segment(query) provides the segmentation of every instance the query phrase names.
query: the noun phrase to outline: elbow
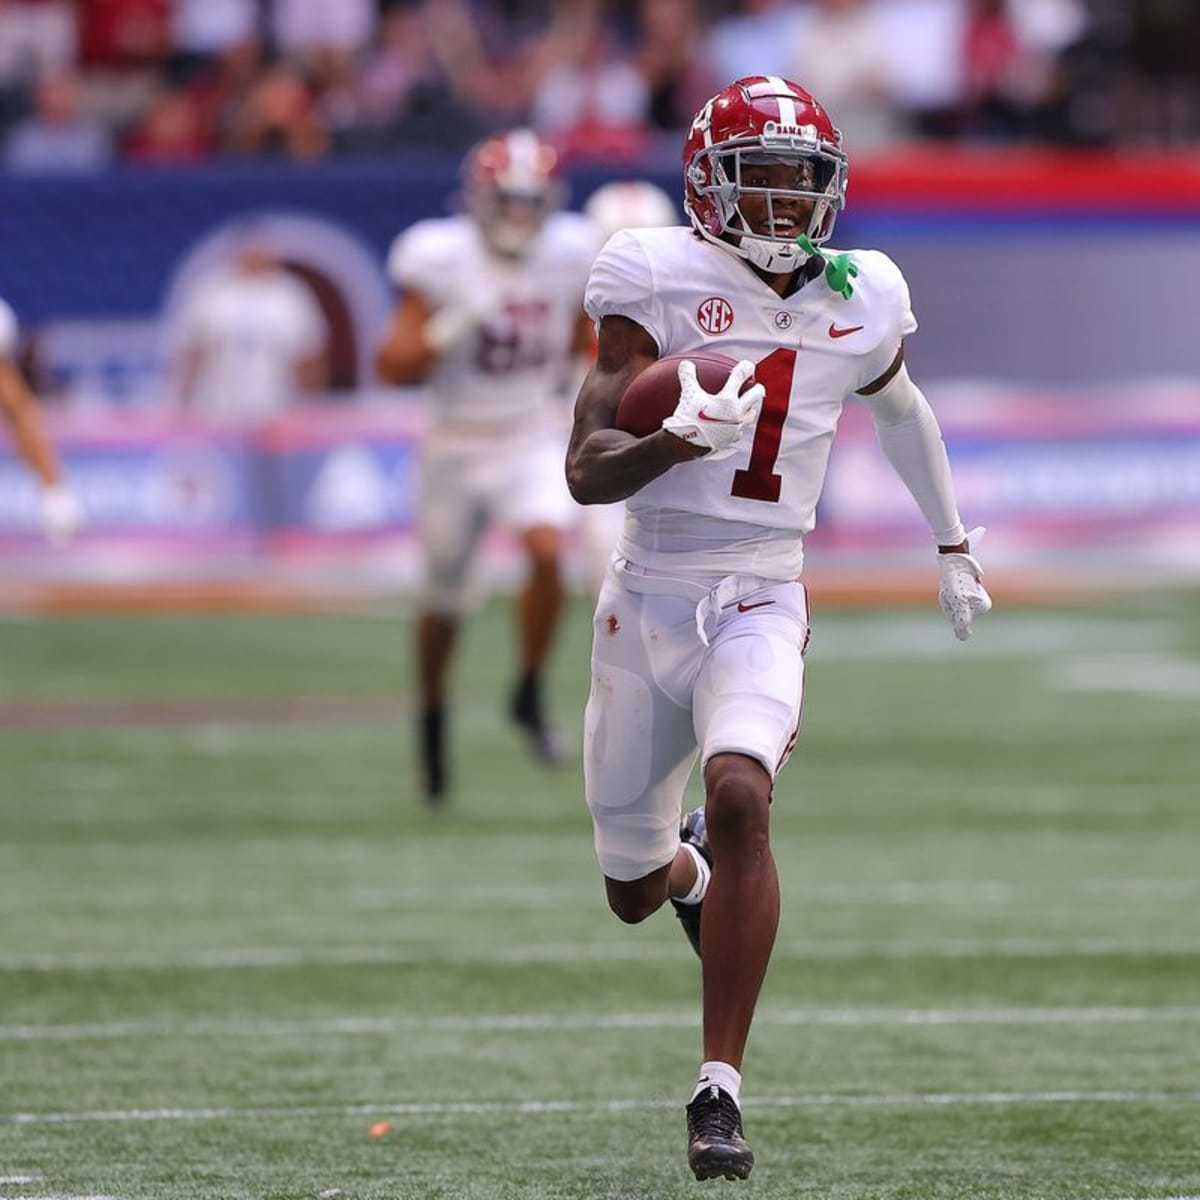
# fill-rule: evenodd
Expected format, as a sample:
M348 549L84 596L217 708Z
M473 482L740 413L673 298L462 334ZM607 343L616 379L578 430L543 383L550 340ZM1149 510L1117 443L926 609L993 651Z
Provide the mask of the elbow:
M581 505L588 505L595 502L589 493L586 475L578 466L568 461L566 469L566 480L568 489L575 502Z
M600 493L594 471L590 471L582 464L575 460L569 458L566 465L566 480L568 489L574 501L583 507L606 502L609 498Z
M419 382L421 376L413 364L405 356L398 354L390 347L384 346L376 356L376 369L380 378L386 382L398 386Z

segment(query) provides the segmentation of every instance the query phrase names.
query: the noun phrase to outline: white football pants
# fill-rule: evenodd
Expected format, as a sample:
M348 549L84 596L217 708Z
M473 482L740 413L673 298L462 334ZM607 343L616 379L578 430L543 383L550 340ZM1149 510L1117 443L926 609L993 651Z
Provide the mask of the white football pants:
M802 702L805 651L809 634L806 590L800 582L778 582L748 575L684 581L646 571L617 556L609 570L595 609L591 688L585 715L584 766L586 800L593 820L596 854L605 876L621 881L637 880L670 862L678 847L682 797L697 756L705 763L717 753L736 752L759 761L774 779L796 743Z

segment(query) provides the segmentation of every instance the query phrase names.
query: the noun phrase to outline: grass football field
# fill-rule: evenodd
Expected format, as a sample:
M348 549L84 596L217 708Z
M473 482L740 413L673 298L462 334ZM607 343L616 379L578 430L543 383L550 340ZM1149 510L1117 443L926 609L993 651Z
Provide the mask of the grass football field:
M707 1194L848 1200L1146 1200L1200 1196L1200 602L1186 594L1104 608L996 611L963 647L935 609L816 613L803 736L778 788L772 826L784 891L783 923L745 1065L745 1125L759 1162L747 1184L693 1182L684 1162L683 1110L698 1060L698 967L668 910L631 929L606 913L576 763L556 774L531 763L502 716L512 665L508 609L494 602L470 625L456 677L457 792L446 812L427 812L412 788L407 624L401 610L357 616L145 616L0 620L0 1197L226 1200L661 1200ZM555 709L576 740L586 685L588 612L577 602L553 670Z

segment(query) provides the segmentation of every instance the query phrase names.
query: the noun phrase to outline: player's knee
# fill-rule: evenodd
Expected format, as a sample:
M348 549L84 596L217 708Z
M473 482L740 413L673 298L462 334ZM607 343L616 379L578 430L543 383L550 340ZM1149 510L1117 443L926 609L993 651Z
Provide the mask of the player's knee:
M553 526L543 525L530 528L525 531L522 538L531 566L535 571L548 572L557 572L563 549L563 536L561 531Z
M459 620L475 606L475 597L469 578L465 573L433 570L429 573L420 590L418 602L423 611L439 614L451 620Z
M639 924L660 908L666 897L666 886L665 875L661 880L654 876L628 883L605 879L608 908L625 924Z
M705 772L707 834L718 853L721 846L737 847L745 850L766 846L768 837L771 778L761 764L742 755L721 754L708 761Z

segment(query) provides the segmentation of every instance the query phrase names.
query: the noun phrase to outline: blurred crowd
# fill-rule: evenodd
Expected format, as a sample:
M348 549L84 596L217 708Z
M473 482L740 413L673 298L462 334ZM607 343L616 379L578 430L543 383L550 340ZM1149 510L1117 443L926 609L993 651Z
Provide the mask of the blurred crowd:
M460 150L487 131L528 122L570 156L617 162L656 150L659 139L677 151L679 132L705 97L740 74L775 73L800 81L832 110L853 153L913 138L1071 145L1178 145L1200 141L1200 4L1195 0L660 0L0 0L0 160L9 172L90 171L118 162L179 165L221 156L313 160L333 156L392 154L409 147Z

